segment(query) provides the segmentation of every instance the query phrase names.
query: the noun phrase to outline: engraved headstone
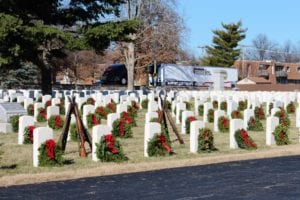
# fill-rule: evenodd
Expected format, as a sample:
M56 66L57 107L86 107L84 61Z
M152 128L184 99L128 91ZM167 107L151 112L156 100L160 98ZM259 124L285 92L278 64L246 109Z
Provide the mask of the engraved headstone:
M16 103L0 103L0 122L10 122L10 117L16 115L25 115L27 114L25 110L21 105L22 104Z

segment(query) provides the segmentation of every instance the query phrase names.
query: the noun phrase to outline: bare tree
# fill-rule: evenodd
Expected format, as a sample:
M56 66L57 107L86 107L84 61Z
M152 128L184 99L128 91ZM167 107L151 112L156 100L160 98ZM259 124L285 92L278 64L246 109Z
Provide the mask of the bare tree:
M175 10L176 0L126 0L126 4L123 15L130 19L137 19L141 21L141 25L137 33L129 35L133 42L122 42L120 45L123 52L124 58L128 72L128 89L133 90L134 75L136 71L141 79L146 79L144 72L147 66L152 63L170 62L173 63L182 56L185 55L180 45L182 33L185 29L181 18Z
M273 53L276 51L277 43L276 43L272 41L264 34L258 34L256 38L252 40L252 44L256 50L249 53L248 52L248 57L250 57L252 59L259 60L263 60L270 59L275 57L277 56Z
M300 54L298 53L296 48L292 43L292 42L288 40L288 41L285 42L281 48L282 56L284 58L282 58L284 62L292 63L295 62L299 62L299 58Z

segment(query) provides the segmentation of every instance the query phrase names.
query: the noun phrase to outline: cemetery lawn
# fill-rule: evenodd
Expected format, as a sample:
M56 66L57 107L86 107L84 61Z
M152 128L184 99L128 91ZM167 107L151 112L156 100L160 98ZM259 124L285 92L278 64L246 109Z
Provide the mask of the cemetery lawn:
M95 162L91 160L91 154L86 158L79 158L77 142L69 141L67 144L66 151L64 155L65 165L61 167L33 167L32 160L32 145L17 145L17 133L5 134L0 134L0 150L2 153L0 156L0 186L34 183L57 180L62 180L86 177L145 171L169 168L217 163L240 160L265 158L292 155L300 155L300 150L298 130L295 126L295 114L290 114L291 124L289 131L290 145L282 146L265 146L265 131L259 132L249 132L249 134L254 140L259 149L250 151L239 149L229 149L229 133L222 133L214 134L215 142L215 147L219 150L214 152L193 154L189 152L189 135L180 135L183 137L185 144L181 146L178 141L172 142L172 148L175 154L170 156L144 158L144 127L146 110L141 110L138 114L137 121L138 127L133 127L133 138L123 139L119 139L122 145L123 149L129 160L122 163L111 163ZM171 140L176 140L175 135L169 126ZM54 135L57 142L61 131L55 131ZM213 124L211 123L206 126L213 131ZM47 126L44 122L35 126ZM178 132L181 132L181 127L177 125ZM266 123L264 119L262 122L265 127ZM89 133L93 133L90 128Z

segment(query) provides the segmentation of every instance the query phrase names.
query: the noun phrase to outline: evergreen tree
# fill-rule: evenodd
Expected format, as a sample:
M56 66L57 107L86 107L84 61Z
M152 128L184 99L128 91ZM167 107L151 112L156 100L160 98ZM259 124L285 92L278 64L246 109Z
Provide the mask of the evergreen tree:
M234 62L240 54L240 50L241 49L237 48L239 42L245 38L247 36L245 35L246 29L241 28L242 24L240 20L239 22L230 24L223 24L222 22L222 26L224 30L213 30L214 35L213 40L213 45L211 46L206 46L207 58L206 56L203 60L203 64L206 65L211 66L230 67L232 66Z
M63 55L63 50L67 48L70 49L78 49L89 48L89 43L84 36L85 31L88 30L91 25L95 26L99 25L99 21L105 16L113 14L119 15L119 6L124 2L121 0L97 0L93 1L79 0L72 0L68 1L60 0L16 0L0 1L0 69L8 71L12 69L16 69L21 67L23 62L30 62L39 67L41 74L41 86L43 94L52 94L52 72L53 68L50 61L55 55ZM103 44L98 44L102 49L110 44L106 41L112 37L107 31L105 37Z

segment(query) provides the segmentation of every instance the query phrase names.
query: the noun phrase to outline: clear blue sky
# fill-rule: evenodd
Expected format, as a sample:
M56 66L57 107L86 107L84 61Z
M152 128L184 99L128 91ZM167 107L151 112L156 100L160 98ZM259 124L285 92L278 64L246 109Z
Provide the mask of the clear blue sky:
M196 47L212 44L212 30L221 28L221 22L226 23L232 23L241 20L243 24L243 28L247 28L246 37L241 43L245 45L251 45L251 41L259 34L262 33L268 36L268 38L282 45L289 40L295 45L299 47L300 45L300 0L178 0L179 4L178 8L184 19L188 30L185 42L196 56L201 55L201 49Z

